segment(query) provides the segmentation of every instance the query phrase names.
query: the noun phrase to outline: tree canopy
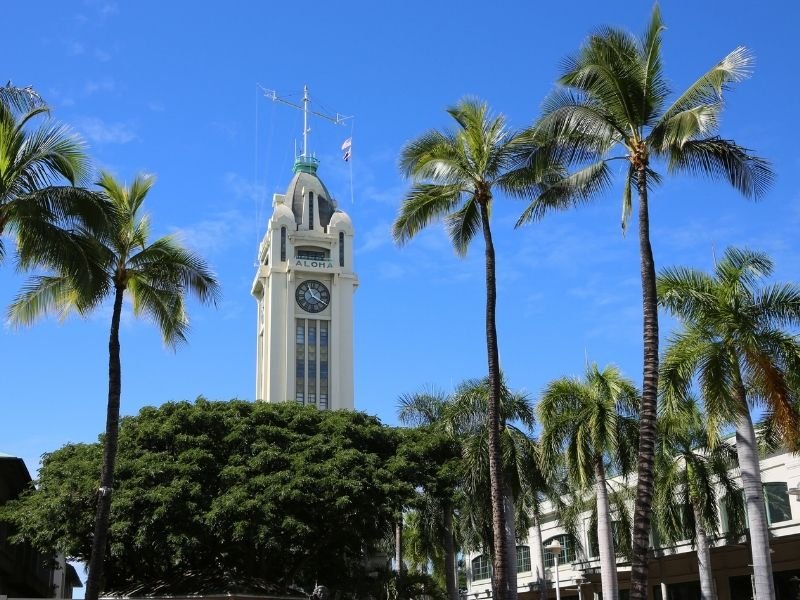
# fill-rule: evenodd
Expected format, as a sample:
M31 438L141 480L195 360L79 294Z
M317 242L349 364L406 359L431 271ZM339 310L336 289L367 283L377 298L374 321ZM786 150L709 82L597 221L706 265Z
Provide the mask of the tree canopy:
M420 456L419 448L403 453L401 435L375 418L356 412L327 412L288 403L277 405L241 401L215 402L200 398L195 402L176 402L142 409L139 414L122 420L105 590L124 590L159 582L161 592L191 592L202 586L204 572L229 585L244 581L267 581L276 589L287 590L296 584L309 592L317 581L334 590L355 594L370 584L369 572L380 568L364 561L391 526L394 508L418 484L398 478L398 473L412 473L398 456ZM86 560L90 552L97 481L101 463L101 445L72 443L44 456L37 490L6 506L0 516L14 523L22 537L44 547L57 547L75 559Z

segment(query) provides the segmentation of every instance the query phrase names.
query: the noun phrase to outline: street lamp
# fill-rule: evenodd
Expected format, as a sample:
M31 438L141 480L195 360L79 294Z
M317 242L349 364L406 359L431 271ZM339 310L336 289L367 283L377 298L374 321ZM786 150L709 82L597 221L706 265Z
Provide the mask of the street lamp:
M554 559L555 578L556 594L556 600L561 600L560 595L559 563L559 558L562 548L562 547L558 539L554 539L549 546L544 548L553 555Z

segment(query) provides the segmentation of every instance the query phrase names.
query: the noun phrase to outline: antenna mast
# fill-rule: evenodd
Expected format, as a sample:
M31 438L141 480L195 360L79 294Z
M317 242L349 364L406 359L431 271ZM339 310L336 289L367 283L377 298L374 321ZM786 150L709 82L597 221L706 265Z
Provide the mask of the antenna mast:
M302 105L297 104L279 96L276 90L272 90L261 87L266 97L273 101L282 103L299 110L303 111L303 147L302 154L296 156L295 163L295 170L302 168L309 169L315 172L318 163L317 159L309 154L308 145L308 135L310 131L308 124L308 118L310 114L338 125L344 125L347 120L352 119L352 116L345 116L338 113L331 115L309 109L310 98L308 85L304 86Z

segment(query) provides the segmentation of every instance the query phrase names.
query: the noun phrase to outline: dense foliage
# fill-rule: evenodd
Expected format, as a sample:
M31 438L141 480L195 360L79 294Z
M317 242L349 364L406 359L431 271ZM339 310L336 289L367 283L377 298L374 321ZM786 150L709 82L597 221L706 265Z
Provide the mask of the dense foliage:
M335 589L356 592L370 583L365 558L389 529L397 499L415 488L415 482L398 479L398 473L409 472L404 453L424 459L427 450L417 444L408 452L398 451L401 436L372 417L356 412L325 412L288 403L279 405L239 401L215 402L200 399L194 403L180 402L142 410L137 416L122 419L116 489L113 497L111 537L107 561L106 590L128 589L137 584L158 581L167 583L163 591L188 592L169 585L200 587L203 572L233 583L259 578L285 590L295 583L310 592L316 581ZM3 511L4 516L14 521L23 536L44 547L59 547L75 558L86 561L91 547L93 516L101 457L100 444L70 444L45 456L37 489ZM188 572L198 573L198 578L185 580Z

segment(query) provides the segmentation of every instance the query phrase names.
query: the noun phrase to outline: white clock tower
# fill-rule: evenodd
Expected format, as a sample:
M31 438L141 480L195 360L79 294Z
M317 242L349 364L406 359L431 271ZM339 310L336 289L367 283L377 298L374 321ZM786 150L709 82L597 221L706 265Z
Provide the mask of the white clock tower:
M259 247L258 270L251 290L258 302L256 399L270 402L294 401L324 409L354 409L353 365L353 296L359 280L353 271L353 228L349 216L340 210L317 174L318 161L305 151L294 163L294 175L285 195L275 194L272 201L273 211L265 235Z

